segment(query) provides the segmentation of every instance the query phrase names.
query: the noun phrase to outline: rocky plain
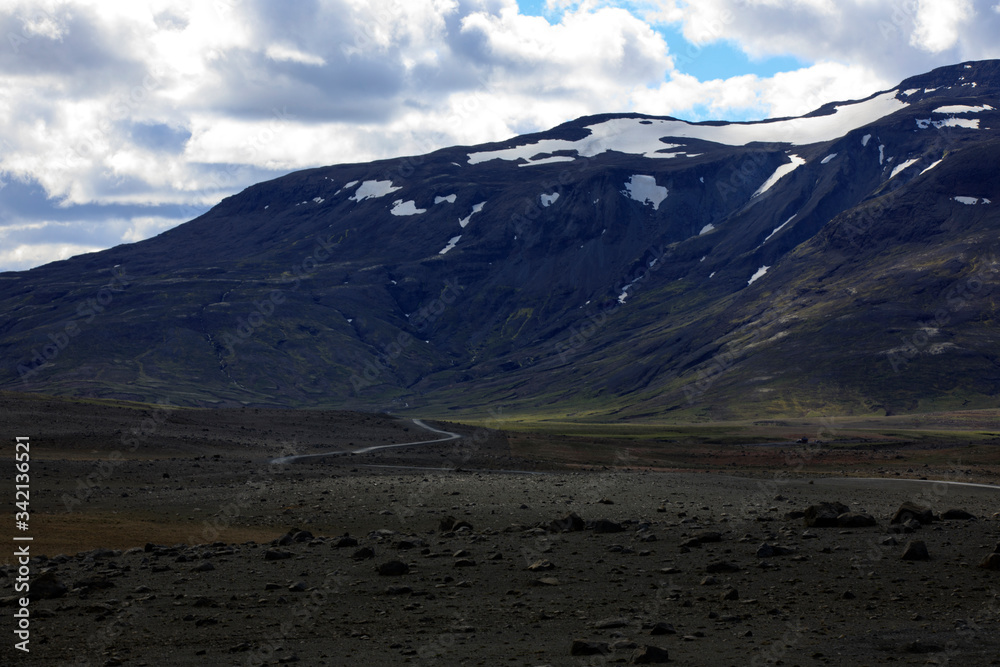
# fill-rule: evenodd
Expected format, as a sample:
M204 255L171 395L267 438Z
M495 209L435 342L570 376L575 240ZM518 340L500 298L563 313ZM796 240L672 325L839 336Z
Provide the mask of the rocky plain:
M3 665L590 665L629 664L750 665L1000 664L1000 492L993 472L927 467L908 479L813 474L799 466L668 471L633 460L622 466L540 463L502 431L429 421L434 428L463 435L460 439L349 455L358 448L439 438L410 420L387 415L250 409L213 411L21 398L2 395L5 436L32 436L31 652L16 651L9 630L0 650ZM7 555L0 567L0 609L11 627L16 563ZM274 458L326 451L340 455L276 464Z

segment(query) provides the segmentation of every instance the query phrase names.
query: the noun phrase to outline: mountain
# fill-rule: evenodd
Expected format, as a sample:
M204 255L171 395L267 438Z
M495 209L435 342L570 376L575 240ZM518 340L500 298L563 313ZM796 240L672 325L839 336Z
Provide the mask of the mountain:
M593 116L500 143L439 150L429 155L305 170L250 187L194 220L148 240L0 276L0 389L205 405L259 405L417 410L429 414L482 414L490 410L599 419L732 419L763 416L893 413L996 406L1000 389L997 302L1000 289L1000 60L943 67L860 101L831 103L803 117L748 123L696 123L631 113Z

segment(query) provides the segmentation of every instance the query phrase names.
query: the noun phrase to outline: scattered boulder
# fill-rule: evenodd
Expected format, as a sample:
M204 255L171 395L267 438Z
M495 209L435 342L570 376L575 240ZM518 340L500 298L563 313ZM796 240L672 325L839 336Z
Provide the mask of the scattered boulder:
M910 540L907 544L901 557L904 560L929 560L930 556L925 543L920 540Z
M630 660L631 664L661 664L669 662L668 650L662 648L646 645L634 651Z
M409 567L407 564L397 560L393 560L381 564L377 566L377 571L380 576L400 576L409 573Z
M201 562L200 564L192 568L192 572L205 572L214 571L216 568L211 562L206 560Z
M592 624L595 629L615 629L627 627L629 623L628 619L621 617L614 617L601 620Z
M549 530L553 532L572 532L581 531L586 528L586 522L578 515L574 511L562 518L551 521L549 525Z
M582 640L573 640L571 647L570 654L574 656L582 656L605 655L611 652L608 644L604 642L598 642Z
M531 571L546 571L550 570L555 569L555 565L547 560L539 560L529 565L527 569Z
M739 596L738 589L734 588L730 588L720 595L722 601L734 601L739 600Z
M330 545L334 548L341 548L354 547L358 546L358 540L350 536L345 534L346 535L333 539Z
M976 516L964 510L958 509L948 509L939 516L943 520L972 520L976 519Z
M871 515L866 513L846 512L837 517L837 525L840 527L853 528L877 526L877 520Z
M934 519L933 513L931 509L908 501L901 504L889 523L894 524L903 524L910 520L915 520L922 524L930 524Z
M265 552L264 557L265 560L270 561L288 559L292 558L293 554L289 552L281 550L275 549L270 549Z
M364 560L374 558L375 554L373 549L370 547L364 547L359 549L352 554L352 559L357 560Z
M849 512L849 507L839 502L824 502L817 505L812 505L806 508L803 516L806 527L838 527L837 519L842 514Z

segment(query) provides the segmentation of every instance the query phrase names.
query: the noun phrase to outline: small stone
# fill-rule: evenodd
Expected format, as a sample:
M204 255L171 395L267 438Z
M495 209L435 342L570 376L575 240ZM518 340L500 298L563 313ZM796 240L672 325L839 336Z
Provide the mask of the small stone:
M206 572L213 571L217 568L209 561L204 561L192 569L192 572Z
M949 509L941 514L940 518L944 520L972 520L976 519L976 516L964 510L958 509Z
M739 594L737 588L729 588L720 596L723 601L734 601L739 600Z
M626 627L629 625L628 619L621 617L614 617L601 620L592 624L595 629L614 629Z
M533 571L546 571L550 570L555 569L555 565L547 560L540 560L533 563L527 567L528 570Z
M379 576L399 576L409 573L409 567L407 564L397 560L392 560L378 565L377 569Z
M673 625L665 622L659 622L654 625L650 631L650 635L655 636L676 634L676 631Z
M265 552L264 557L265 560L270 561L288 559L292 558L292 553L286 551L274 549L270 549Z
M357 560L362 560L374 558L375 554L373 549L370 547L364 547L359 549L352 554L352 559Z
M358 541L354 538L347 535L332 539L331 544L332 548L341 548L354 547L358 546Z

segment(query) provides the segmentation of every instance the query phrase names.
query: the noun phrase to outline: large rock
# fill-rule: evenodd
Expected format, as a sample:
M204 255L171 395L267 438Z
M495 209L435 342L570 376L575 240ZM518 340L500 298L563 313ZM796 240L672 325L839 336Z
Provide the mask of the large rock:
M838 516L849 512L849 507L839 502L824 502L817 505L812 505L806 508L804 515L804 522L807 527L838 527Z
M939 516L943 520L972 520L976 519L976 516L964 510L958 509L948 509Z
M662 648L646 645L634 651L630 659L631 664L661 664L669 662L668 650Z
M930 556L925 543L920 540L911 540L905 547L901 558L904 560L930 560Z
M933 513L931 509L908 501L902 503L892 518L890 524L897 524L905 523L910 520L915 520L922 524L930 524L934 519Z

